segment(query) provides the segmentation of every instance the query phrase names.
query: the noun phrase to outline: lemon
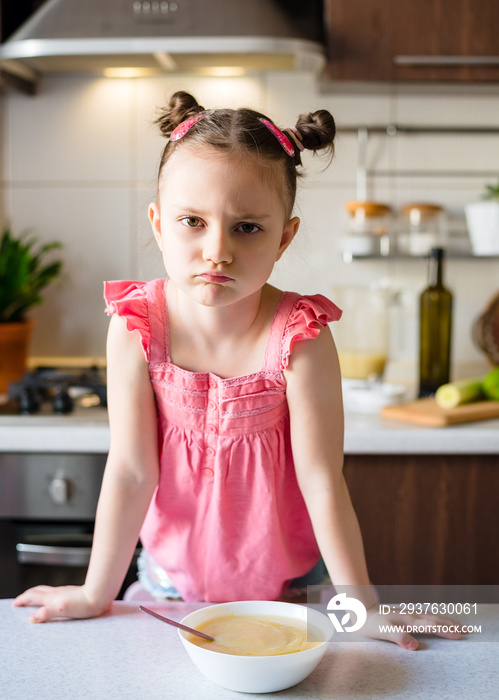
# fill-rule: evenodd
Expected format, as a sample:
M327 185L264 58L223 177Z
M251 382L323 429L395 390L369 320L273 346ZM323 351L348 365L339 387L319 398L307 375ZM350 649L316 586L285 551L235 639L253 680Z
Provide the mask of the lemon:
M485 377L482 384L482 389L485 394L489 399L499 401L499 366L491 370Z

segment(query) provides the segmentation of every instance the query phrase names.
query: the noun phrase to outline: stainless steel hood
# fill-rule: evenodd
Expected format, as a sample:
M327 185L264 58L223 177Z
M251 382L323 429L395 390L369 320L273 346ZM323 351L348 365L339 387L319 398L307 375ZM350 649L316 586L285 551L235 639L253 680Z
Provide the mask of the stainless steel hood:
M304 31L308 23L294 21L289 10L291 3L284 0L177 0L173 1L125 0L49 0L0 47L1 69L29 81L36 81L41 74L53 72L80 72L113 75L149 75L163 73L193 72L217 75L235 75L251 71L304 70L319 72L324 64L324 49L316 38L319 31Z

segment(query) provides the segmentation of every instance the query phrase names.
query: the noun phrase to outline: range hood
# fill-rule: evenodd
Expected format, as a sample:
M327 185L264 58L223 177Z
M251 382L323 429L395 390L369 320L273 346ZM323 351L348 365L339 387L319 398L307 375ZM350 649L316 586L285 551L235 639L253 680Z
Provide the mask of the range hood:
M96 0L47 0L0 48L0 66L2 70L34 84L41 74L55 72L78 72L111 75L151 75L163 73L193 72L216 75L236 75L251 71L297 70L320 71L324 64L324 49L318 38L322 30L289 11L290 6L304 4L279 0ZM310 2L306 20L317 14L318 2Z

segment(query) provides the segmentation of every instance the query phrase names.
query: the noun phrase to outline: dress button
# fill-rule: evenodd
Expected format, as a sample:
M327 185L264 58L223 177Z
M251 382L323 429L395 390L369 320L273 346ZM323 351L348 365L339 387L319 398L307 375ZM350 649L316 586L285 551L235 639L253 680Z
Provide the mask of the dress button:
M216 453L215 449L211 447L207 447L206 450L206 454L210 456L214 456Z
M211 400L208 403L209 408L212 410L216 410L217 406L215 402Z
M204 468L203 471L203 475L208 478L211 477L213 477L214 473L213 469L209 468Z
M209 381L209 387L212 388L216 388L217 386L217 382L213 379Z
M216 431L216 426L212 424L209 424L207 427L208 431L211 433L215 433Z

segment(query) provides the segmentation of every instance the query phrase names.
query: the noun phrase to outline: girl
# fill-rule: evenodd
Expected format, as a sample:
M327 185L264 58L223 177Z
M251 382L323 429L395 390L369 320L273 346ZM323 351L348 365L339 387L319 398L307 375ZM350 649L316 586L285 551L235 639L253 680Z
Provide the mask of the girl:
M331 115L323 110L299 117L296 126L282 131L263 115L249 109L204 110L189 93L176 92L157 122L168 140L160 162L157 202L149 206L149 218L169 279L150 282L109 282L104 286L108 313L112 315L108 338L108 396L111 444L98 507L92 557L83 587L34 587L17 598L15 604L41 606L29 619L40 623L61 615L76 618L96 616L108 610L119 591L139 536L145 549L140 561L140 580L155 597L178 595L186 600L216 602L240 599L274 599L292 594L293 582L313 571L301 584L321 582L321 554L334 584L356 586L372 618L376 617L358 524L342 473L343 424L340 371L328 322L340 319L341 311L325 297L284 293L267 283L273 267L296 235L300 220L292 215L301 150L333 152L335 125ZM409 634L384 635L409 649L418 645Z

